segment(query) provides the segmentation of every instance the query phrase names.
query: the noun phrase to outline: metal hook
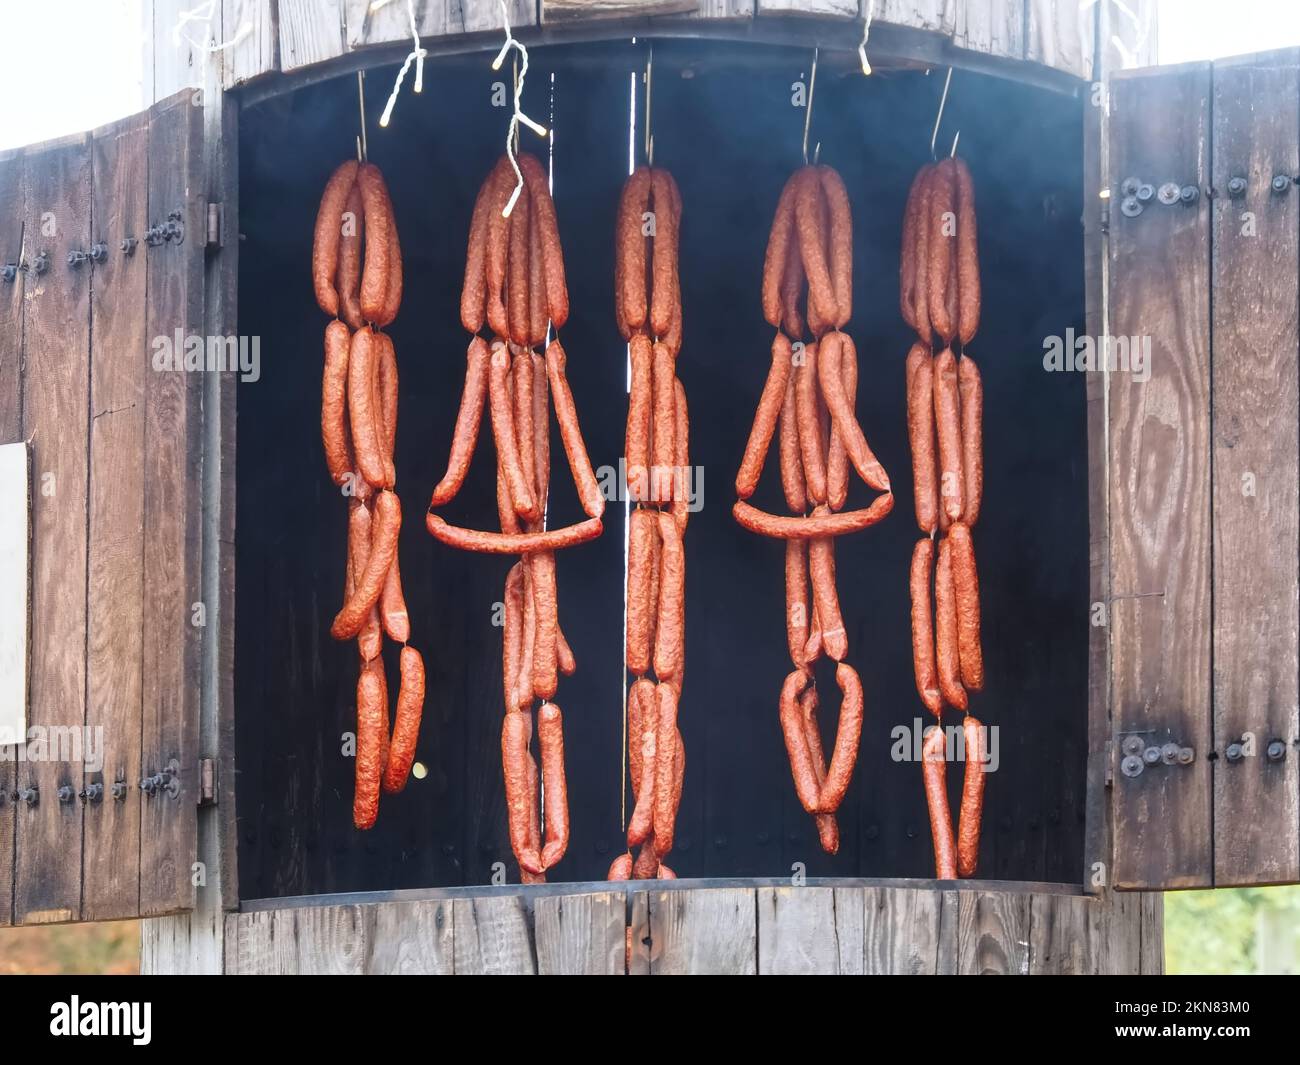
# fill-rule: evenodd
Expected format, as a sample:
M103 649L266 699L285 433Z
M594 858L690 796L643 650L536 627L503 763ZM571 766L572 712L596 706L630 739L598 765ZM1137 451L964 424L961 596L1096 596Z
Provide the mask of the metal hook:
M815 47L810 76L802 145L802 155L805 166L809 165L808 143L815 89L815 85L819 54L819 47ZM819 156L820 143L817 147L817 155Z
M357 139L357 147L358 161L363 163L368 162L368 155L366 119L364 96L364 70L358 70L357 75L360 127L360 133Z
M951 82L953 70L951 66L948 68L930 143L930 147L932 159L936 159L935 148L938 133L945 108Z
M651 124L652 106L652 78L654 47L652 40L649 44L644 80L645 84L645 153L647 165L653 167L653 155L654 143Z

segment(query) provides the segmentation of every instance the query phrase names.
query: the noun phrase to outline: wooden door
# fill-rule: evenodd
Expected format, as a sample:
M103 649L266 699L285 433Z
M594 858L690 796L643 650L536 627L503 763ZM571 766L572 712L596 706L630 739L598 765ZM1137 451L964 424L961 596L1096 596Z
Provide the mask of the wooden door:
M1300 51L1287 51L1122 74L1111 85L1109 125L1109 332L1149 352L1146 370L1120 367L1108 373L1112 825L1115 885L1122 888L1180 888L1300 881L1300 730L1297 725L1300 613L1300 502L1297 303L1300 262Z
M142 113L89 133L0 155L0 262L16 266L0 284L0 443L29 440L32 466L32 584L28 743L0 749L0 925L174 913L193 907L198 783L199 644L201 631L199 507L202 373L168 369L166 355L180 338L201 337L206 207L202 197L202 100L190 89Z

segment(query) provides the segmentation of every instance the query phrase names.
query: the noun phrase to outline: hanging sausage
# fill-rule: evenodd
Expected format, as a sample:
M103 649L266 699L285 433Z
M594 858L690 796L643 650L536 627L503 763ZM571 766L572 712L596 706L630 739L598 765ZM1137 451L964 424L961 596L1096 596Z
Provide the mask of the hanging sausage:
M558 227L545 169L536 156L504 154L480 188L472 215L461 304L461 324L470 334L465 381L445 475L434 489L425 526L438 541L463 550L521 556L507 574L504 597L502 755L511 846L526 884L541 882L566 851L569 833L561 710L554 702L559 674L572 674L577 665L558 621L555 551L599 537L604 501L588 457L566 373L566 355L557 336L544 348L550 327L558 331L568 319L569 305ZM455 527L433 512L458 494L474 451L486 406L496 452L499 533ZM587 519L561 529L545 528L550 476L550 408L553 403L572 477ZM531 749L535 731L541 771Z
M823 850L833 854L839 849L839 833L835 813L845 795L856 762L863 724L863 692L858 672L845 661L849 648L835 580L834 539L870 526L884 518L894 506L888 475L872 453L856 417L857 352L845 329L852 311L852 222L848 196L840 175L830 167L813 165L795 171L781 194L769 239L763 271L762 300L765 318L778 329L771 348L771 364L736 480L735 518L746 530L786 540L786 629L793 670L785 679L779 701L780 721L799 802L814 817ZM813 666L823 654L836 662L836 681L841 693L840 721L828 765L816 713L820 704ZM782 486L790 517L766 513L745 502L755 492L774 435L778 435ZM882 493L866 508L846 510L850 466L865 484Z
M983 498L982 387L978 367L966 350L978 327L981 299L973 184L965 162L955 156L921 168L913 183L905 210L900 265L900 309L919 338L908 354L905 367L907 415L913 466L916 521L924 534L913 553L910 585L914 668L919 696L937 722L924 741L923 769L938 879L972 877L977 869L987 743L984 727L969 711L969 694L983 689L984 675L980 634L979 588L972 534ZM945 705L963 713L964 782L955 839L945 786L946 750L941 715Z
M628 851L615 859L608 873L609 880L674 876L663 860L672 849L684 777L685 751L677 719L684 671L685 564L683 538L688 518L689 426L685 391L675 372L682 334L678 249L682 204L677 184L667 169L641 166L626 181L618 211L615 238L615 317L623 337L629 341L632 373L625 447L626 481L635 507L630 516L627 574L626 667L634 678L626 697L628 758L635 807L626 831ZM633 847L642 848L635 862L630 855Z
M376 820L380 793L403 790L413 763L425 693L424 663L419 652L409 645L410 625L402 589L397 552L402 510L395 489L394 446L397 426L398 384L396 354L390 337L383 331L396 317L402 294L402 260L390 198L379 167L350 159L333 171L322 197L315 225L312 264L313 285L319 307L335 319L326 326L321 419L322 441L330 477L349 501L349 529L343 605L333 621L330 634L337 640L357 639L361 666L357 687L356 778L353 814L355 827L368 830ZM382 650L385 637L402 645L395 719L391 721Z

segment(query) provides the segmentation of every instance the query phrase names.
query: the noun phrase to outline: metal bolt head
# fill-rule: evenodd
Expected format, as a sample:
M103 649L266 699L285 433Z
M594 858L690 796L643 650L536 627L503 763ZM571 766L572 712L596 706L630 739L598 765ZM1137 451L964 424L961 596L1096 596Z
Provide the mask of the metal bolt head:
M1181 765L1189 765L1194 761L1195 753L1193 747L1181 747L1178 753L1178 763Z
M1143 206L1135 196L1126 196L1121 202L1121 213L1126 217L1132 218L1141 214L1143 210Z
M1153 185L1149 183L1141 183L1138 187L1135 195L1140 202L1146 203L1155 197L1155 189Z
M57 790L57 795L58 801L62 804L70 804L75 797L74 790L71 785L66 784L60 786Z
M1179 197L1182 203L1186 205L1191 205L1196 203L1200 197L1200 189L1195 185L1188 184L1182 187L1179 192Z
M1121 196L1127 197L1136 195L1137 191L1140 186L1139 180L1135 177L1127 177L1121 184Z
M21 789L16 796L23 801L30 807L36 807L39 803L39 789L37 785L33 784L28 787Z
M148 795L152 795L157 787L155 778L151 776L143 777L140 783L140 789Z
M1137 755L1126 755L1121 762L1121 773L1127 777L1134 778L1138 776L1143 772L1145 765L1141 757Z
M88 254L92 262L99 263L106 261L108 249L106 243L100 241L93 244Z
M32 270L37 276L42 275L48 270L49 264L48 254L42 250L35 258L32 264Z
M1282 174L1278 174L1273 177L1271 184L1271 189L1274 194L1284 194L1289 191L1293 180L1288 175Z
M1241 761L1244 756L1244 752L1243 745L1239 742L1234 742L1228 745L1226 752L1226 758L1229 763L1236 763Z
M1279 739L1274 739L1268 743L1266 750L1266 757L1269 762L1279 762L1285 759L1286 751L1286 745L1284 741Z
M1245 178L1240 176L1233 176L1228 183L1228 190L1230 197L1235 199L1243 197L1247 189L1247 182Z
M67 258L67 265L74 268L78 267L87 261L89 257L85 252L79 250L75 250L68 253Z
M1167 206L1179 202L1181 194L1180 186L1176 183L1172 182L1166 182L1160 186L1157 192L1157 197L1161 203Z
M1154 746L1149 746L1144 749L1142 757L1145 763L1149 765L1156 765L1161 759L1161 748Z
M123 780L117 780L112 784L111 792L113 799L120 802L125 801L127 793L127 783Z
M1162 746L1161 751L1161 759L1164 764L1169 765L1173 765L1177 762L1179 751L1179 746L1171 742Z
M1127 755L1140 755L1145 747L1145 744L1141 736L1135 735L1130 735L1124 739L1122 746L1123 753Z
M103 797L103 784L100 782L93 782L85 787L79 794L80 797L84 803L99 803Z
M17 278L18 268L17 264L11 263L7 263L3 265L1 273L5 282L10 283L14 282Z
M122 239L119 244L119 249L128 257L133 255L138 244L137 238L129 236Z

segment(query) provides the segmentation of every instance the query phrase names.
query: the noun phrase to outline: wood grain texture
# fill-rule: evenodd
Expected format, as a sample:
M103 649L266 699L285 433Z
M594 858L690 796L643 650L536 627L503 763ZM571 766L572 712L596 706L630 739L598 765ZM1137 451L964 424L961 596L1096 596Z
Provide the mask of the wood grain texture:
M1300 49L1215 62L1213 74L1213 184L1223 191L1234 176L1248 182L1244 198L1217 197L1213 209L1212 391L1213 395L1213 598L1214 742L1221 753L1244 736L1253 738L1253 754L1233 763L1222 757L1214 767L1214 883L1219 886L1300 881L1300 771L1297 755L1300 654L1300 465L1300 399L1297 370L1300 335L1297 317L1300 208L1293 188L1281 196L1270 188L1274 176L1300 174ZM1270 762L1265 749L1274 740L1284 743L1284 759Z
M915 889L866 888L863 892L863 933L862 937L863 973L868 974L932 974L938 971L941 929L940 923L943 900L950 893Z
M180 337L203 336L203 249L206 220L202 172L202 110L190 92L181 92L155 108L151 122L150 142L169 146L166 153L151 153L148 180L148 215L151 225L166 221L169 212L181 211L185 239L136 251L146 259L148 300L147 339L152 364L145 385L143 609L143 657L142 776L168 771L177 774L180 789L141 796L141 915L158 915L193 907L192 867L198 850L196 830L200 627L195 625L195 606L200 600L202 428L202 373L168 368L154 354Z
M0 282L0 442L10 443L22 440L22 381L21 372L25 273L19 272L12 283ZM17 265L23 258L23 234L25 219L25 185L22 179L24 160L21 152L0 152L0 265L10 263ZM11 924L13 920L14 852L15 806L9 797L17 780L16 746L0 748L4 758L0 762L0 927Z
M1023 975L1029 972L1030 898L1028 894L997 893L978 891L958 891L956 961L958 974L982 974Z
M0 602L0 745L14 749L25 740L28 701L29 651L31 523L31 465L28 444L19 441L0 445L0 560L0 586L9 591Z
M947 0L943 4L941 30L959 47L982 53L1019 59L1024 56L1025 38L1024 5L1018 0Z
M735 975L757 973L756 895L754 891L742 889L704 889L697 891L652 892L649 899L650 971L652 975L699 974Z
M673 15L699 14L701 0L541 0L541 15L543 23L610 18L621 19Z
M471 972L487 975L532 975L537 971L532 939L528 923L528 914L522 898L518 896L471 899L456 899L453 903L454 939L454 966L457 973Z
M756 896L758 915L758 971L760 975L794 975L820 973L837 973L839 969L839 950L837 940L837 889L812 887L758 888Z
M83 865L83 917L91 921L137 915L139 903L141 699L144 494L145 390L149 366L146 333L146 256L140 251L128 257L118 249L123 237L141 238L147 228L147 169L149 154L149 116L147 111L93 133L93 237L111 249L104 261L91 268L91 309L89 525L87 604L87 727L102 730L102 768L86 772L81 786L102 785L103 801L86 805ZM110 790L118 780L128 784L127 801L114 801Z
M1097 4L1081 4L1076 0L1026 0L1025 58L1086 79L1092 77Z
M756 0L756 14L761 15L777 14L820 17L857 18L859 14L859 0Z
M147 44L145 77L146 103L161 101L186 88L197 87L203 84L208 56L200 47L210 33L219 33L220 17L219 5L214 8L214 21L211 27L200 21L188 21L182 26L182 13L195 10L190 0L143 0L146 30L152 29Z
M1155 65L1157 61L1158 25L1158 0L1123 0L1122 4L1112 0L1097 3L1098 34L1097 39L1099 48L1097 58L1100 69L1093 72L1094 80L1099 80L1107 73Z
M484 32L503 29L500 0L431 0L416 6L417 29L421 36L439 37L452 34ZM350 49L411 39L409 16L404 3L390 3L376 11L370 9L370 0L344 0L347 41ZM508 7L511 28L519 28L535 25L537 17L536 4L531 0L509 0Z
M366 969L369 974L398 975L445 975L453 973L454 952L453 904L438 900L426 902L397 903L366 907L370 921Z
M1205 195L1194 206L1150 204L1134 219L1122 215L1118 184L1131 175L1157 184L1171 180L1204 188L1209 180L1209 65L1196 64L1114 79L1111 90L1110 169L1112 184L1110 288L1111 334L1150 339L1149 380L1129 371L1110 374L1111 704L1116 735L1139 734L1152 746L1172 742L1195 749L1195 760L1187 766L1153 765L1133 779L1116 770L1112 795L1115 857L1112 885L1123 888L1209 886L1212 880L1211 831L1210 523L1209 210Z
M947 9L950 0L877 0L874 22L887 23L922 30L939 32L944 30L945 22L952 23L956 20L948 16Z
M1142 974L1163 975L1165 967L1163 894L1156 892L1142 893L1140 907L1141 937L1140 970Z
M279 5L271 0L221 0L220 43L231 45L220 52L222 83L224 88L236 87L250 80L279 69L279 47L280 39L277 15Z
M334 58L345 53L347 48L344 7L344 0L279 0L278 13L280 68L286 72Z
M67 266L68 251L89 248L91 228L91 156L89 136L82 135L25 155L26 219L32 257L43 251L49 256L49 269L39 276L29 271L24 288L23 434L33 440L32 669L28 725L46 729L47 742L76 741L76 749L47 750L45 759L24 763L18 773L18 786L37 785L41 801L18 809L15 881L15 918L18 923L77 919L81 905L82 807L78 801L59 802L58 789L65 786L75 793L82 781L81 730L85 722L86 592L90 271Z
M629 975L651 975L651 957L654 944L650 928L650 893L645 891L632 892L629 910L629 926L627 960L627 970Z
M539 975L622 975L626 965L626 897L622 891L605 893L542 897L536 900L534 911L536 954Z

